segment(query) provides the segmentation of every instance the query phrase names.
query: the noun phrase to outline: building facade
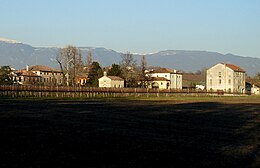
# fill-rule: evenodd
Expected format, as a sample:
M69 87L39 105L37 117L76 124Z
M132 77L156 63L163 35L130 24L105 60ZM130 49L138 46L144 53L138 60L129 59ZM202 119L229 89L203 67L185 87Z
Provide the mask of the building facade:
M160 86L157 88L162 89L182 89L182 73L175 71L177 70L172 70L165 68L161 68L159 69L151 70L146 73L149 77L152 83L151 87L156 86Z
M251 94L254 95L260 95L260 87L254 84L253 84L251 88Z
M105 88L103 87L112 88L123 88L124 86L124 79L121 78L117 76L107 76L106 72L104 72L104 76L98 79L99 83L99 87Z
M221 91L229 93L245 93L245 71L239 67L235 65L231 64L219 63L215 65L207 70L206 80L207 86L206 85L207 91L215 91L213 92Z

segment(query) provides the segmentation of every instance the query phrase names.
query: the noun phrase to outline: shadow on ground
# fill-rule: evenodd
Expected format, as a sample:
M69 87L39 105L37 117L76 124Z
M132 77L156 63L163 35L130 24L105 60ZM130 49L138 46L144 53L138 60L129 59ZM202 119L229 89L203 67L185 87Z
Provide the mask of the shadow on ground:
M112 102L92 101L87 102L79 101L36 101L2 100L0 104L0 135L1 139L0 152L0 167L237 167L258 167L260 159L260 135L259 131L260 111L260 104L226 104L209 102L176 104L169 102L135 101Z

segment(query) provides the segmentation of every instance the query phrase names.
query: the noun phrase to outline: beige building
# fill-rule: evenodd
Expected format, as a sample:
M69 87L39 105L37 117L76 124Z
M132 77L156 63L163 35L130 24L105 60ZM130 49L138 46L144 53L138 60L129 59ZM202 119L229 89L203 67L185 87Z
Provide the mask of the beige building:
M63 75L61 71L53 69L49 67L42 65L36 65L34 66L27 66L26 68L13 72L16 74L14 80L18 82L16 83L23 84L28 83L32 84L47 85L62 85L63 83ZM28 73L31 77L31 79L29 78L28 77ZM29 79L30 81L30 82L28 81Z
M230 93L245 93L245 71L239 67L235 65L231 64L219 63L215 65L207 70L207 77L206 81L207 85L207 91L222 91Z
M166 89L182 89L182 73L177 72L176 70L172 70L165 68L161 68L159 69L151 70L147 72L147 74L151 79L152 86L153 88ZM154 87L157 86L159 87Z
M123 88L124 86L124 79L121 78L117 76L107 76L106 72L104 72L104 76L98 79L99 81L99 87L115 88Z
M251 88L251 94L254 95L260 95L260 87L254 84L253 84Z

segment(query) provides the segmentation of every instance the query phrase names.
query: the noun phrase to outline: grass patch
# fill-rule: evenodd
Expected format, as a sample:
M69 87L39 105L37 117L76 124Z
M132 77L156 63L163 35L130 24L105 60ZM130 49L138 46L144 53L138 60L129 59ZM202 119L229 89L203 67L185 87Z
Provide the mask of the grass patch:
M260 103L260 96L191 96L187 95L183 96L178 95L174 96L157 96L153 95L147 96L133 96L135 95L128 96L112 97L114 96L109 97L105 97L101 95L98 95L94 97L17 97L13 98L7 97L0 97L0 100L7 101L11 100L24 101L76 101L163 101L170 102L168 101L177 102L189 103L194 102L209 102L230 103L253 103L255 104Z

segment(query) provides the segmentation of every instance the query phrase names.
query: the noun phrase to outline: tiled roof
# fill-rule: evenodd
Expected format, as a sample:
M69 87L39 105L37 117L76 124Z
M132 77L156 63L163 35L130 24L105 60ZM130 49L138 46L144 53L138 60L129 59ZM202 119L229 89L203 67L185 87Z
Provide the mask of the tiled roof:
M47 66L41 65L34 65L36 66L31 66L29 67L29 71L37 71L52 72L61 72L61 71L53 69ZM26 70L26 68L22 69L25 70Z
M41 77L36 74L30 71L23 70L19 70L19 71L14 72L19 76L23 76L34 77Z
M125 80L117 76L106 76L112 80L118 80L122 81Z
M235 65L231 64L225 64L226 66L233 70L237 72L244 72L246 71L241 68Z
M166 68L160 68L158 69L152 70L151 73L173 73L174 71L170 69Z

